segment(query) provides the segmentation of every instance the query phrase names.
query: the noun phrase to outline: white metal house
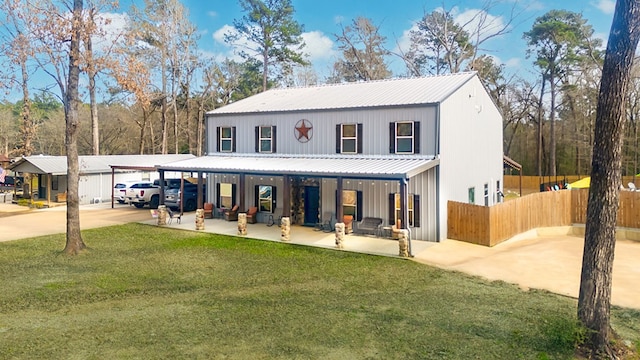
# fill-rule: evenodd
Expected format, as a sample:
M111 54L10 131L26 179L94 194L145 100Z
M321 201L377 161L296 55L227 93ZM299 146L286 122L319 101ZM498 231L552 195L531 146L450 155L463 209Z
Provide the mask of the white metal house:
M159 171L196 171L208 174L207 198L219 207L228 207L237 203L242 211L251 206L259 206L258 221L265 222L282 215L290 215L294 224L313 225L330 217L353 216L355 221L367 217L383 218L385 227L400 221L415 240L438 241L447 237L447 200L487 205L500 201L496 194L502 188L502 117L475 72L450 75L328 85L314 87L273 89L207 113L207 156L160 166Z
M110 201L114 182L149 180L155 180L159 176L155 168L156 164L161 164L194 158L192 154L167 155L120 155L78 156L80 177L79 182L79 197L80 204L87 204L97 202ZM38 199L52 202L58 194L65 193L67 188L67 156L55 156L35 155L22 158L10 166L12 170L19 173L36 175L38 180L33 182L33 190ZM111 167L117 167L116 171Z

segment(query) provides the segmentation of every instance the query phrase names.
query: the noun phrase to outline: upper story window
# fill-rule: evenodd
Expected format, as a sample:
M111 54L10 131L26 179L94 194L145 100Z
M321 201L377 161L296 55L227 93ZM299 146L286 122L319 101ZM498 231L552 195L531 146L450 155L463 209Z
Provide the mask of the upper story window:
M400 121L390 123L390 153L395 154L416 154L420 153L420 122L414 121Z
M255 152L264 153L276 153L276 126L255 126Z
M217 152L236 152L236 127L222 127L217 127L216 132L217 142Z
M362 129L362 124L338 124L336 127L336 153L349 154L355 154L362 153L362 144L363 140Z

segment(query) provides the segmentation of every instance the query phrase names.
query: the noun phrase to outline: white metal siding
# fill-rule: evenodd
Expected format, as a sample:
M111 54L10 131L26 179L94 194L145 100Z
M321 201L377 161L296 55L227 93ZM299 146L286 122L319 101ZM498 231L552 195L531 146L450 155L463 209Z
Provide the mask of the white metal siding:
M352 110L263 114L232 115L224 116L208 117L208 132L207 137L208 153L216 153L216 128L220 126L228 127L236 126L236 153L255 154L255 126L276 126L276 152L282 154L336 154L336 124L363 123L363 155L389 155L389 123L397 121L420 121L421 125L421 155L435 155L435 126L436 106L422 106L406 108L387 108ZM305 143L299 142L296 137L295 127L297 122L303 118L311 123L313 127L311 140Z
M500 114L480 82L478 78L474 78L441 104L440 120L441 126L440 181L440 201L441 239L446 238L447 219L447 201L468 202L468 191L469 187L475 187L475 204L484 205L483 192L485 183L489 184L489 200L491 205L494 197L492 193L496 191L495 186L497 179L502 183L502 159L503 155L502 144L502 118Z

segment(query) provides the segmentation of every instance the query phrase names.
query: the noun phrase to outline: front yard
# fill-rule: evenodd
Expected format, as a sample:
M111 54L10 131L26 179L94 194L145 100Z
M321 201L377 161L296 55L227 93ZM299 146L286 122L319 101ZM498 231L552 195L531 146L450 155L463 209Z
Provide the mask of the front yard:
M0 243L0 271L2 278L0 297L0 355L14 359L88 358L203 359L523 359L572 359L574 341L580 334L575 315L575 300L540 291L523 292L514 286L499 282L489 282L454 272L449 272L404 260L203 233L197 233L135 224L83 231L90 252L72 258L61 255L65 235L51 236ZM634 347L640 346L640 312L626 309L613 309L613 323L617 331Z

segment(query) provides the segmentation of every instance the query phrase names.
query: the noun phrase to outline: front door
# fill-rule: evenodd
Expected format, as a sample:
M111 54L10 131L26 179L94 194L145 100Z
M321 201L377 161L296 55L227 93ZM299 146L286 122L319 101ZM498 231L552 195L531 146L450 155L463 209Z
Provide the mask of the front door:
M317 224L319 216L319 187L313 186L305 186L304 191L304 226L314 226Z

